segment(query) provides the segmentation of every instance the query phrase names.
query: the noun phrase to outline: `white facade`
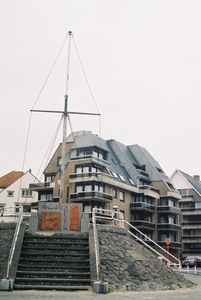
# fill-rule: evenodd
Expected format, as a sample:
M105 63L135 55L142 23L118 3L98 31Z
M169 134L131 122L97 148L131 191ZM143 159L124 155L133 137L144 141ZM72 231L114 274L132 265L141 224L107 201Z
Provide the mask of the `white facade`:
M29 184L34 183L38 183L39 181L33 175L29 170L28 172L24 173L20 178L6 188L0 190L0 222L11 222L15 221L16 216L16 212L18 212L18 210L17 206L22 205L23 205L23 209L24 213L23 214L25 220L30 214L31 208L31 202L33 202L36 198L37 200L37 192L30 191L29 188Z

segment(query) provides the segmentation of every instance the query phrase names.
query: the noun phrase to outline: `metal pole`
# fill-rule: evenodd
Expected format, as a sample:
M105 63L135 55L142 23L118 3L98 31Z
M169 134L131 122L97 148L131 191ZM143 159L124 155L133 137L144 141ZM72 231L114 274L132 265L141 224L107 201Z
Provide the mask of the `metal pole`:
M61 168L60 187L60 200L61 202L65 202L64 199L64 194L65 176L64 177L65 169L65 158L66 140L67 124L68 106L68 95L69 77L70 59L71 38L72 32L69 31L69 39L68 50L67 65L67 69L66 88L66 92L64 98L64 104L63 123L63 138L62 145L61 164Z

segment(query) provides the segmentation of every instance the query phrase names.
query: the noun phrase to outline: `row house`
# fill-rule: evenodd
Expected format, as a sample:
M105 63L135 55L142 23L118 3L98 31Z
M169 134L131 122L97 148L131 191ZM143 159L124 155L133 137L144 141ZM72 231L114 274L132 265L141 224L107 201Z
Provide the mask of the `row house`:
M6 174L0 178L0 222L10 222L15 221L16 213L20 212L19 211L19 205L23 206L23 214L24 220L28 223L31 212L31 204L37 197L37 192L30 190L29 187L30 184L36 182L34 183L40 182L36 178L32 173L30 169L29 171L25 172L21 171L12 171Z

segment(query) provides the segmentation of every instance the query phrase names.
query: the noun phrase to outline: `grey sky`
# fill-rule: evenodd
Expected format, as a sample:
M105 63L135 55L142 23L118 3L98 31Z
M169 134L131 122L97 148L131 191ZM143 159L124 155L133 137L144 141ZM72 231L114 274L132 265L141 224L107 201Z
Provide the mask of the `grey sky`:
M101 115L101 128L98 117L70 116L73 130L89 130L105 139L113 138L127 145L138 144L146 148L160 164L169 177L176 168L192 175L201 173L200 155L201 151L200 132L201 60L201 0L183 0L80 0L0 0L0 83L0 142L0 177L11 171L22 169L30 112L44 83L68 31L73 31L71 54L69 93L69 110L74 111L97 112L82 72L74 46L75 41L92 92ZM31 124L24 169L26 171L31 168L35 176L38 171L60 119L59 115L32 113ZM50 78L34 109L62 110L64 101L66 73L67 47L66 43ZM61 129L52 153L63 138ZM71 130L68 124L68 135Z

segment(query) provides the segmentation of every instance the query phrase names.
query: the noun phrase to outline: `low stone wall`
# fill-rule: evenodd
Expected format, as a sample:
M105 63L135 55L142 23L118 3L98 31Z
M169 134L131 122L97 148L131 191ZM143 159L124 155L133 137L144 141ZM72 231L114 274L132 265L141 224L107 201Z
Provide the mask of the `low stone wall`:
M16 224L17 223L0 223L0 281L2 278L6 278L7 267L9 254L13 238L15 230Z
M7 271L8 261L10 250L12 243L16 226L16 223L0 223L0 280L7 277ZM11 266L10 275L9 277L13 279L15 278L16 274L19 257L22 243L25 229L26 225L25 223L22 223L19 235L14 254L13 258L13 262Z
M127 232L125 229L114 226L97 225L98 230L100 257L100 268L101 280L108 282L109 287L119 290L131 290L135 291L142 290L160 290L181 288L192 287L194 284L185 279L185 277L159 261L155 254L154 254L147 248L141 244L127 236Z

